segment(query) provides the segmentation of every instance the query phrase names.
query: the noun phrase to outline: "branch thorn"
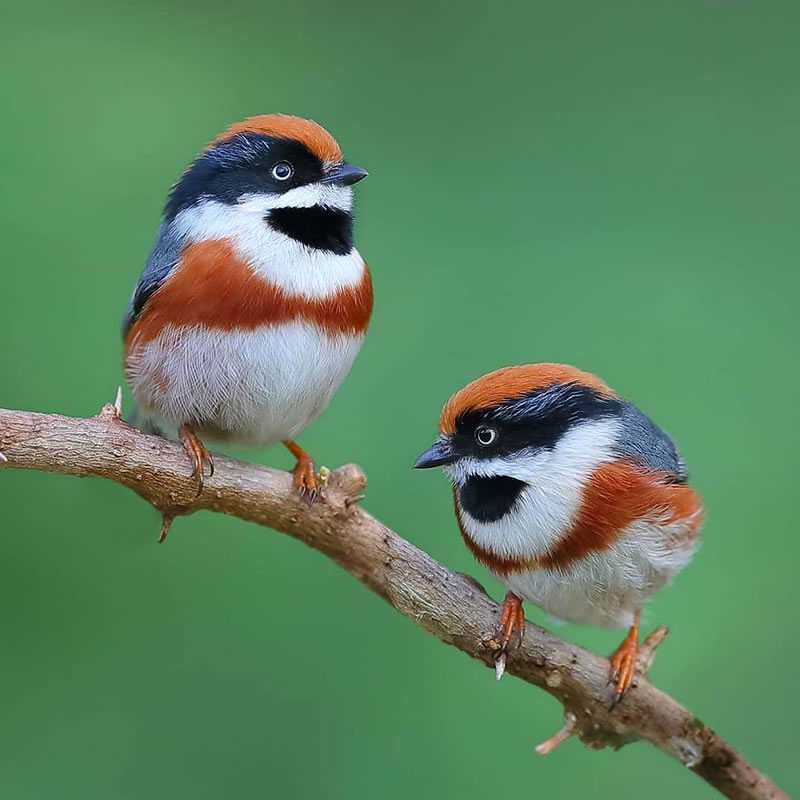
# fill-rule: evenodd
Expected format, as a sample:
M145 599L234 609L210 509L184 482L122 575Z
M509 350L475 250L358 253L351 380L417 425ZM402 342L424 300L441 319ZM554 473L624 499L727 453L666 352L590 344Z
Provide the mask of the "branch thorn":
M500 681L503 676L505 672L506 666L506 655L505 651L501 651L498 655L495 661L495 677L497 681Z
M350 508L352 506L357 504L364 499L365 495L359 494L360 495L350 496L345 498L344 503L346 508Z
M122 387L118 386L114 402L104 404L98 417L101 418L120 420L122 419Z

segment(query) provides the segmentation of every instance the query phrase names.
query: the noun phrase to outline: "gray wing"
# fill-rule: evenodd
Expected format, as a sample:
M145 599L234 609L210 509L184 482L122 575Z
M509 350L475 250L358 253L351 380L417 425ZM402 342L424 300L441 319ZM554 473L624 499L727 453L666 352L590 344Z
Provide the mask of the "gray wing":
M615 449L621 456L630 458L647 467L669 474L676 483L685 483L688 479L688 468L672 438L654 423L642 412L631 403L625 402L621 416L622 424L622 432Z
M122 334L124 338L132 325L141 312L145 304L152 294L157 290L176 267L185 244L185 236L177 233L172 222L164 222L161 227L155 244L134 291L125 314L122 325Z

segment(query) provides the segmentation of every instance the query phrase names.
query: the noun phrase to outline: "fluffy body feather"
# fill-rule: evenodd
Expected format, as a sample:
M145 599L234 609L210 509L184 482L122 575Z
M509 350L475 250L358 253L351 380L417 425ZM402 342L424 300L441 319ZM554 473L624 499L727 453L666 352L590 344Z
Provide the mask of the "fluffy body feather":
M622 426L617 421L605 420L576 425L552 451L529 455L512 464L490 464L483 473L510 475L526 483L512 509L496 522L479 521L461 507L458 488L466 482L462 469L447 468L454 480L457 515L464 539L476 557L521 598L535 603L554 617L577 623L626 628L633 623L633 615L692 558L701 513L690 488L664 484L657 473L641 473L639 467L602 472L604 466L616 464ZM686 495L689 507L675 506L674 492ZM587 508L587 496L599 494L593 502L600 507ZM606 475L598 491L597 474ZM656 495L653 505L645 491Z
M213 439L256 445L267 445L293 439L323 412L350 369L363 341L363 336L329 333L314 323L297 321L276 325L264 325L251 330L222 330L202 325L187 327L165 326L154 340L133 349L127 359L127 377L137 400L150 415L172 427L192 419L198 433Z

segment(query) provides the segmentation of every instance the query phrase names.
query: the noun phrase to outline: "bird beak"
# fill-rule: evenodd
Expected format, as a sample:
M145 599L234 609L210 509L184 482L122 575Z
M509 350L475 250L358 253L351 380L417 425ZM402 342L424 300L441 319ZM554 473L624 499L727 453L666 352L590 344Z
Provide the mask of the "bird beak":
M452 464L457 460L457 456L453 451L450 441L444 437L439 437L432 446L422 453L416 460L414 464L414 469L424 469Z
M368 175L367 171L357 166L345 163L331 165L325 169L325 174L320 183L332 185L345 186L350 186L360 181Z

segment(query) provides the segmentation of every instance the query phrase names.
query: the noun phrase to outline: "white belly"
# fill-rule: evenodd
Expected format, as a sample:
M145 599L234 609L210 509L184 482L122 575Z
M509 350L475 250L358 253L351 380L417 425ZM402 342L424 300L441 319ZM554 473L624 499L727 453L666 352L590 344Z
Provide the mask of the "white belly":
M248 331L219 331L200 326L178 329L167 326L157 338L143 347L128 360L128 378L134 394L145 412L172 426L191 422L221 438L256 445L266 445L293 438L324 410L349 371L364 337L341 334L330 335L314 325L301 321Z
M523 599L533 602L554 617L571 622L609 627L627 627L632 624L634 612L640 609L652 595L668 583L690 561L695 549L695 539L686 535L696 520L689 518L668 524L640 521L632 524L618 541L608 549L591 554L575 562L563 571L537 569L500 578L509 588Z

